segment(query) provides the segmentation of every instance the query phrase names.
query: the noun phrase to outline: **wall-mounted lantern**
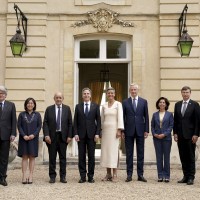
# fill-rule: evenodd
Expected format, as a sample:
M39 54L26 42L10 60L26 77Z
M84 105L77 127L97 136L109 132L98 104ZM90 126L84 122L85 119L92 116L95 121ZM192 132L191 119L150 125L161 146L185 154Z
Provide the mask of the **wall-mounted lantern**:
M27 48L27 23L28 19L27 18L24 14L16 4L14 4L14 8L16 12L17 21L18 21L17 27L16 30L16 34L11 38L10 43L11 48L13 56L19 56L21 57L24 52ZM20 24L21 23L23 30L24 36L21 35Z
M187 32L186 20L186 16L188 7L187 4L186 4L180 16L179 21L179 40L177 44L178 48L180 52L181 56L189 56L193 43L193 40Z

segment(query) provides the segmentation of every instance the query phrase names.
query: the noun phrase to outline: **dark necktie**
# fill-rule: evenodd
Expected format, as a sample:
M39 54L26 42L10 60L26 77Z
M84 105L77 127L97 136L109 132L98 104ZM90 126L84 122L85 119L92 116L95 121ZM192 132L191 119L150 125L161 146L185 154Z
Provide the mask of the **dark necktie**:
M134 98L132 103L133 105L134 112L136 112L136 104L135 100L137 99Z
M86 106L85 109L85 115L87 118L88 114L88 111L89 113L88 108L88 103L86 103L85 106Z
M182 111L182 116L184 116L186 110L187 102L184 102L183 108Z
M0 103L0 118L2 115L2 103Z
M60 113L60 106L58 106L58 110L56 124L56 129L57 131L60 130L60 116L61 118Z

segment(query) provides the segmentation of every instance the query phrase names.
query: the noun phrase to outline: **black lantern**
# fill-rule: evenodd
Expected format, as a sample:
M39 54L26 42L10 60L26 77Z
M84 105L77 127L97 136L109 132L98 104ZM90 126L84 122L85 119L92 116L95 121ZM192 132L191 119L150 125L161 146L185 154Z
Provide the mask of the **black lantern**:
M105 62L102 70L100 70L100 82L109 82L109 70L106 64Z
M24 14L15 3L14 6L14 10L15 8L18 23L17 25L16 34L11 38L10 43L11 48L13 56L19 56L21 57L24 52L25 50L26 52L27 44L26 45L27 37L27 20L28 20ZM20 24L20 19L23 28L24 36L21 35Z
M186 4L183 10L179 19L179 40L177 44L178 48L180 52L181 56L189 56L193 43L193 40L187 32L186 21L186 16L188 7L187 4Z

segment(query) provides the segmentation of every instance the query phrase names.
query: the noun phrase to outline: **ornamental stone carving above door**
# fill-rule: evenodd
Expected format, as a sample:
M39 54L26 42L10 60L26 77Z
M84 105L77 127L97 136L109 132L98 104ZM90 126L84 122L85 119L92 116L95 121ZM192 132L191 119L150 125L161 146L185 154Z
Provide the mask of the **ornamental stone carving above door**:
M75 27L80 27L85 25L92 24L94 28L97 28L97 31L100 32L107 32L109 28L113 26L113 24L122 25L120 26L127 27L134 27L133 23L131 22L124 21L120 19L118 19L119 13L111 11L112 10L104 9L101 8L95 11L91 11L87 12L87 20L83 20L75 23L70 26Z

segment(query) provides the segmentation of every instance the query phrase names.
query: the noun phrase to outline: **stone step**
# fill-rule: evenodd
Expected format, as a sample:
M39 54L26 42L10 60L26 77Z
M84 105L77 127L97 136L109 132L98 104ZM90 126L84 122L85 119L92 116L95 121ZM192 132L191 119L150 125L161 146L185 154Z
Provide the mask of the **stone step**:
M68 157L67 160L67 166L73 167L78 166L78 157ZM126 169L126 157L124 156L120 158L119 167L121 169ZM156 166L156 162L150 161L145 161L145 166L151 167L152 169L152 167L155 168ZM100 157L95 157L95 164L97 167L100 166ZM137 162L135 158L133 162L134 164L134 166L136 166ZM48 165L49 162L47 161L43 161L43 164ZM88 159L86 159L87 164L88 163ZM57 163L59 162L57 159Z

